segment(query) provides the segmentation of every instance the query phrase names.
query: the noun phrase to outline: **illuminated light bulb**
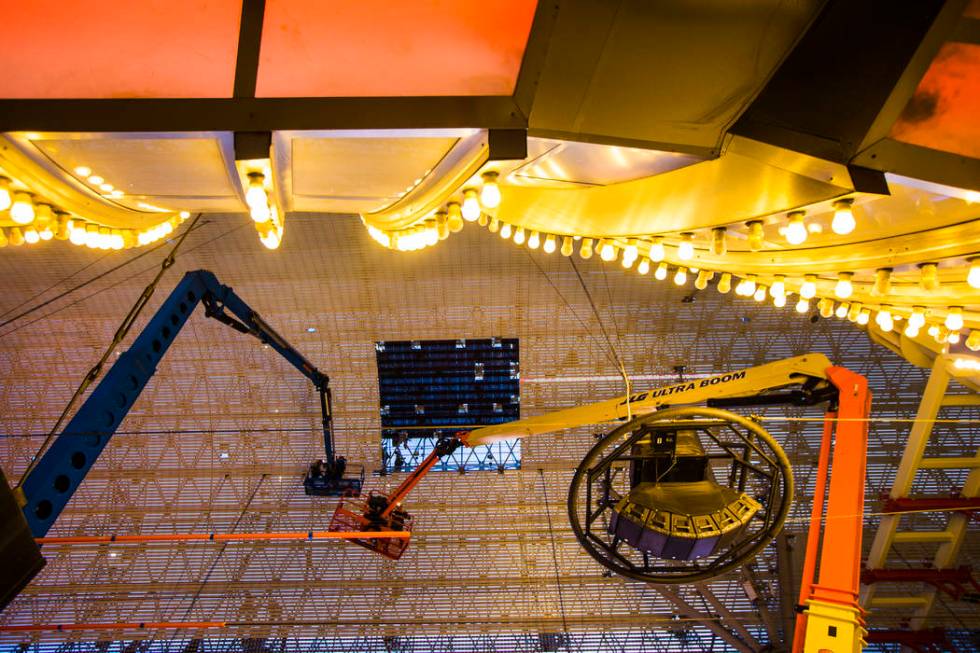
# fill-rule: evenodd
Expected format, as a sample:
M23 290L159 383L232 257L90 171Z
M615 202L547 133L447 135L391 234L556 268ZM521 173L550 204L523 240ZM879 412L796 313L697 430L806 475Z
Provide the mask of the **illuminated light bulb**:
M122 250L125 244L122 233L118 230L112 230L110 237L110 248L114 250Z
M508 223L503 223L500 229L499 234L502 239L509 239L512 234L512 226Z
M810 299L816 296L816 275L809 274L804 276L804 280L801 286L800 294L801 298Z
M30 224L35 218L35 209L31 195L24 192L16 192L13 196L13 200L9 210L9 215L12 221L20 225Z
M95 225L90 224L86 226L85 245L90 248L94 248L97 247L99 235L99 228Z
M834 314L835 314L837 318L843 319L847 317L850 307L850 303L846 302L841 302L837 307Z
M271 217L271 211L267 203L250 207L250 215L254 222L259 223L263 223L269 221Z
M23 233L20 228L16 227L10 228L8 239L9 244L15 246L20 246L24 244L25 238Z
M853 199L845 199L834 202L834 214L831 226L833 232L839 235L847 235L854 231L856 225L856 221L852 209Z
M927 334L934 338L938 338L940 333L940 329L939 325L933 324L927 328Z
M478 225L484 227L488 225L490 218L486 213L481 212L477 222Z
M88 176L88 182L94 186L98 186L106 181L104 178L98 175L93 175Z
M860 311L857 316L856 321L858 324L863 326L868 324L870 320L870 310L865 308Z
M122 232L124 244L124 248L131 248L136 244L135 237L133 230L127 229Z
M755 293L757 286L756 279L758 278L753 274L748 274L744 281L743 295L747 297L751 296Z
M945 326L951 331L958 331L962 329L964 325L964 322L962 314L962 307L954 306L948 309L948 312L944 322Z
M438 211L435 213L436 223L437 240L444 240L449 237L450 232L448 227L447 218L447 213L443 211Z
M462 216L461 207L458 202L449 202L447 205L447 222L450 232L457 233L463 229L464 221Z
M731 273L725 272L721 276L719 281L717 287L718 292L722 294L726 294L731 291L731 283L732 277Z
M666 279L668 272L668 265L664 262L660 262L657 267L655 271L654 276L657 280L662 280Z
M524 244L526 237L525 231L523 227L520 226L515 229L513 236L513 242L518 245Z
M853 273L847 272L841 272L838 276L838 281L835 287L835 295L842 299L848 299L853 293L853 285L851 280L853 276Z
M875 318L876 323L885 333L892 331L894 327L894 321L891 312L891 307L887 305L882 305Z
M469 222L474 222L479 218L481 211L480 203L475 189L469 188L463 190L463 200L461 208L462 217Z
M497 217L493 216L490 220L487 226L490 233L497 233L500 228L500 222Z
M74 223L71 229L70 227L68 241L76 246L84 245L86 241L86 228L80 223Z
M875 281L871 293L872 295L881 297L886 296L889 294L891 287L891 278L892 268L880 268L875 271Z
M748 243L751 251L758 251L763 248L764 234L763 222L760 220L753 220L746 223L748 230Z
M938 267L936 263L922 263L918 266L920 270L920 287L926 291L934 291L939 287L938 272Z
M98 235L97 246L99 249L106 250L110 249L112 240L111 235L111 230L106 227L100 227Z
M673 280L676 285L681 286L685 284L687 280L687 272L685 267L679 267L674 275Z
M174 227L169 221L167 222L161 223L160 228L163 234L164 235L168 235L173 232Z
M10 190L10 180L5 177L0 177L0 211L7 210L12 205L12 200Z
M263 173L251 172L247 176L249 182L246 190L245 197L246 204L252 209L268 205L268 194L265 188L264 183L265 179Z
M68 240L70 232L70 227L71 223L69 215L66 213L58 213L55 222L56 225L54 233L54 238L61 240Z
M767 288L763 285L758 286L753 295L753 297L757 302L761 302L765 300L767 296Z
M707 286L710 280L714 273L704 270L700 270L698 273L694 283L695 288L699 290L704 290Z
M630 239L628 241L627 245L623 251L623 260L629 259L631 262L637 260L639 252L636 239Z
M74 170L75 175L81 178L87 178L92 174L92 170L87 166L76 166Z
M799 245L807 240L808 233L804 219L805 212L801 211L793 211L788 214L789 222L786 228L785 238L790 245Z
M834 302L828 298L823 298L818 302L817 306L819 313L823 318L829 318L834 315Z
M852 322L856 322L858 318L862 309L862 305L856 302L851 304L850 308L847 314L847 319Z
M281 242L281 237L276 229L271 229L264 235L260 236L260 241L267 249L274 250L280 246Z
M636 259L634 258L628 258L624 256L621 260L622 267L625 269L631 268Z
M925 311L924 307L918 306L913 306L912 312L908 320L909 324L914 325L916 329L921 329L925 324Z
M599 246L598 246L600 257L603 261L610 262L615 261L618 255L618 251L615 245L607 239L600 240Z
M54 236L54 232L52 229L50 224L46 224L42 226L38 232L39 236L42 241L47 241L51 240Z
M965 345L969 350L974 351L980 351L980 330L972 330L966 340Z
M651 261L656 262L664 261L665 255L665 250L662 237L655 237L650 247L649 254Z
M528 247L533 250L538 248L540 245L540 234L536 231L531 231L529 236L527 242Z
M909 323L903 332L906 337L911 338L916 338L919 334L919 327L916 327Z
M582 259L590 259L593 254L593 239L589 238L583 238L580 248L580 255Z
M493 171L486 171L481 176L483 182L480 194L480 202L482 206L489 209L493 209L498 207L501 201L501 192L497 181L498 177L498 173Z
M37 230L34 226L30 226L24 230L24 238L25 242L32 245L38 243L40 240L39 232Z
M785 306L787 302L786 295L777 295L773 297L773 305L780 308Z
M563 236L560 252L563 256L570 257L574 252L574 242L572 236Z
M976 289L980 289L980 257L975 257L968 259L969 267L967 278L968 285Z
M937 334L934 337L939 344L943 344L947 342L950 333L948 329L944 327L939 327Z
M808 312L810 307L809 300L802 298L800 298L795 307L796 312L803 314Z
M784 275L775 275L774 280L769 291L771 296L774 297L786 294L785 285L785 279Z
M947 342L954 345L959 343L961 337L959 331L953 331L949 333L947 338Z
M180 220L182 221L187 220L190 216L190 212L186 211L180 211L179 216Z
M101 190L106 193L110 193L114 190L114 186L112 184L108 183L103 183L99 185L100 190Z
M694 257L693 237L693 233L682 233L681 236L682 240L677 247L677 254L679 259L685 261L690 260Z
M650 267L650 260L646 257L642 257L637 267L637 272L641 275L645 275L649 273Z
M543 246L543 251L548 254L553 253L556 249L556 239L554 235L548 234L545 238Z
M812 222L807 224L807 230L812 234L819 234L823 232L823 227L820 223Z
M727 253L727 242L726 235L728 230L724 227L717 227L712 229L712 247L711 251L713 255L722 256Z

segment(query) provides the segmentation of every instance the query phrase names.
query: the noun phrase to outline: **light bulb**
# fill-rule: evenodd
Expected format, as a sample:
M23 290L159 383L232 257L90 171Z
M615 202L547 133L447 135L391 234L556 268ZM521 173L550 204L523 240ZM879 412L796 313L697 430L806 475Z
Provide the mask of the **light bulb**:
M858 324L863 326L868 324L870 320L870 311L867 309L862 309L859 313L856 320Z
M925 311L924 307L918 306L913 306L912 312L908 321L910 325L914 325L916 329L921 329L925 324Z
M274 250L278 248L281 243L281 237L276 229L271 229L264 235L260 236L260 241L267 249Z
M809 301L804 298L800 298L795 307L796 312L803 314L809 312Z
M114 250L119 250L123 249L125 244L122 234L119 230L112 230L110 237L110 248Z
M482 206L488 209L493 209L499 206L501 199L501 195L498 183L498 173L493 171L487 171L481 175L483 183L480 195L480 202Z
M487 226L489 232L493 233L497 233L500 228L500 223L497 217L493 216L490 220Z
M32 198L29 193L21 192L16 192L13 196L13 201L9 209L9 215L12 221L23 226L30 223L35 219L35 210Z
M954 306L949 308L944 324L951 331L958 331L962 329L964 325L964 322L962 314L962 307Z
M773 297L773 302L774 306L779 307L784 307L787 302L786 295L777 295Z
M744 281L743 295L747 297L751 296L755 293L757 286L756 279L758 278L753 274L748 274Z
M681 286L685 284L687 280L687 272L685 267L679 267L676 272L674 276L673 280L676 285Z
M9 242L7 238L5 230L2 228L0 228L0 248L3 248L7 246Z
M90 248L95 248L98 246L99 232L99 228L95 225L90 224L86 226L85 245Z
M97 186L105 182L105 179L101 176L93 174L88 177L88 181L92 186Z
M911 322L906 325L906 327L904 331L904 335L909 338L914 338L918 336L920 328L915 326Z
M567 257L572 255L574 252L574 242L571 236L563 236L560 252L562 255Z
M851 304L850 308L847 314L847 319L852 322L856 322L859 316L862 309L862 305L857 302Z
M15 246L19 246L23 244L25 240L23 233L20 228L16 227L10 228L8 239L9 244Z
M731 289L731 281L732 277L731 273L725 272L721 276L719 281L717 285L717 289L719 293L723 294L727 294Z
M938 272L938 267L936 263L922 263L918 266L920 270L920 287L926 291L934 291L939 287Z
M593 239L589 238L583 238L580 248L580 255L582 259L590 259L593 254Z
M807 224L807 230L812 234L819 234L823 232L823 227L820 223L812 222Z
M980 257L976 257L968 259L969 267L967 278L968 285L976 289L980 289Z
M78 166L74 168L74 172L76 176L81 178L85 178L89 177L92 173L91 167L85 166Z
M259 223L267 222L271 217L271 212L269 206L264 203L250 207L250 215L254 222Z
M753 295L753 297L757 302L761 302L765 300L767 295L767 288L763 285L758 286Z
M513 238L513 242L518 245L521 245L525 242L526 238L525 230L522 226L518 226L514 232Z
M875 318L876 323L885 333L892 331L894 327L894 322L889 305L882 305Z
M490 220L490 217L485 213L481 212L477 221L478 226L487 227Z
M629 259L631 261L635 261L638 256L638 248L636 239L631 238L628 241L626 246L623 251L623 260Z
M965 345L969 350L974 351L980 351L980 330L972 330L966 340Z
M940 331L939 325L935 324L931 324L927 329L927 334L934 338L938 338Z
M785 286L784 275L775 275L769 291L770 296L774 298L778 296L784 296L786 293Z
M502 239L509 239L512 234L512 226L508 223L503 223L500 229L499 234Z
M834 315L834 301L828 298L822 298L818 303L818 309L821 317L825 318L829 318Z
M851 280L853 276L853 273L847 272L841 272L838 276L838 281L835 287L835 295L842 299L848 299L853 293L853 285Z
M726 237L727 229L724 227L717 227L712 229L712 255L721 256L727 254L727 241Z
M659 262L664 260L665 256L665 250L662 237L655 237L650 247L649 254L650 259L654 262Z
M875 280L871 294L875 296L883 297L888 295L890 291L890 288L892 268L880 268L875 271Z
M543 249L544 252L549 254L554 252L556 249L556 237L552 234L548 234L544 240Z
M699 290L704 290L707 286L710 280L714 273L704 270L700 270L698 273L694 283L695 288Z
M603 261L610 262L616 259L618 254L617 250L614 244L606 239L600 241L598 248L600 256Z
M748 230L748 240L750 251L760 251L763 247L764 233L763 222L760 220L753 220L746 223Z
M11 207L12 201L11 194L9 189L10 185L10 180L5 177L0 177L0 211L6 210Z
M853 199L847 199L834 202L834 214L831 227L834 232L839 235L846 235L854 231L856 224L852 209Z
M86 241L86 230L83 224L74 221L69 231L69 242L77 246L84 245Z
M447 224L450 232L457 233L463 229L464 223L461 211L461 205L457 202L449 202L447 205Z
M264 185L264 175L257 172L252 172L247 175L249 182L245 195L245 203L252 209L268 205L268 195Z
M786 228L785 239L792 245L799 245L806 241L808 233L804 220L805 212L801 211L793 211L788 214L789 222Z
M533 250L538 248L540 245L540 237L538 231L531 231L529 238L528 236L527 244L529 248Z
M939 327L937 333L934 337L936 341L940 344L945 344L948 340L949 334L949 330L945 327Z
M678 259L685 261L690 260L694 257L693 237L693 233L685 233L681 234L682 241L678 245L677 251Z
M39 232L37 230L34 226L30 226L24 230L24 240L29 244L37 244L40 240Z
M463 200L461 208L462 217L469 222L474 222L480 217L481 209L476 190L471 188L463 190Z
M54 236L54 232L52 229L50 224L45 224L39 231L39 236L41 240L46 241L51 240Z
M800 292L800 296L805 299L812 299L816 294L816 275L809 274L804 276L804 280L801 286Z
M444 240L448 237L450 233L447 220L447 213L443 211L437 211L435 215L436 217L436 228L438 241Z
M654 275L657 280L662 280L666 279L668 272L668 265L664 262L660 262L657 267Z
M947 342L954 345L959 343L961 337L959 331L951 331L947 338Z
M842 302L836 307L835 314L837 318L842 319L846 318L849 312L850 307L850 303L846 302Z
M637 267L637 272L641 275L645 275L649 273L650 267L650 260L646 257L642 257Z
M631 268L636 259L634 258L628 258L624 255L622 259L621 258L621 263L624 269L627 269Z
M107 227L100 227L98 233L96 244L97 249L107 250L111 247L111 230Z

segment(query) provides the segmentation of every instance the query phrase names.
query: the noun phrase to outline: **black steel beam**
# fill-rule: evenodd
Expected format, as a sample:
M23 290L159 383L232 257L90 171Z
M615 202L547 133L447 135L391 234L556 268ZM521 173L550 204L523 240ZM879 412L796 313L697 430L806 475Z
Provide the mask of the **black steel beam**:
M265 0L243 0L236 63L233 96L237 98L249 98L255 96L265 5Z
M520 129L527 128L527 121L509 96L448 96L437 97L309 98L127 99L0 100L0 132L23 131L96 132L259 131L298 129L392 129L456 127Z

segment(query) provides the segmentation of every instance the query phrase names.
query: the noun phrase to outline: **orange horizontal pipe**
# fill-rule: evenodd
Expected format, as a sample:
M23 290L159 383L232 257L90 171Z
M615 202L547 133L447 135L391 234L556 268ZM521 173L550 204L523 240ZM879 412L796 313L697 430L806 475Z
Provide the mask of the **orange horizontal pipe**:
M172 542L197 541L252 541L285 540L364 539L409 539L412 534L408 531L304 531L298 532L252 533L237 534L231 533L160 534L154 535L127 535L48 537L34 538L38 544L82 544L115 543Z
M41 624L6 626L0 626L0 632L62 631L79 630L132 630L139 629L148 630L171 629L193 629L222 628L226 626L226 622L135 622L127 623L87 623L65 624Z

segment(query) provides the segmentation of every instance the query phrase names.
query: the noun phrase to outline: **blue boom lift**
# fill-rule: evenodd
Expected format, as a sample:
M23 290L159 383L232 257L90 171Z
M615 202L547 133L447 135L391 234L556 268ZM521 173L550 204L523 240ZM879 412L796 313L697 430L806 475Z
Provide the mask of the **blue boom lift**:
M158 364L197 305L204 304L206 315L257 339L277 352L311 381L319 394L324 442L325 458L314 462L305 476L304 485L307 494L321 496L359 496L364 478L363 466L357 474L350 474L345 457L335 455L332 431L331 397L328 378L288 343L229 287L221 284L211 271L199 270L186 274L127 351L121 354L89 397L16 489L12 491L0 470L0 587L0 610L44 567L44 560L34 539L45 535L63 510L156 370Z

